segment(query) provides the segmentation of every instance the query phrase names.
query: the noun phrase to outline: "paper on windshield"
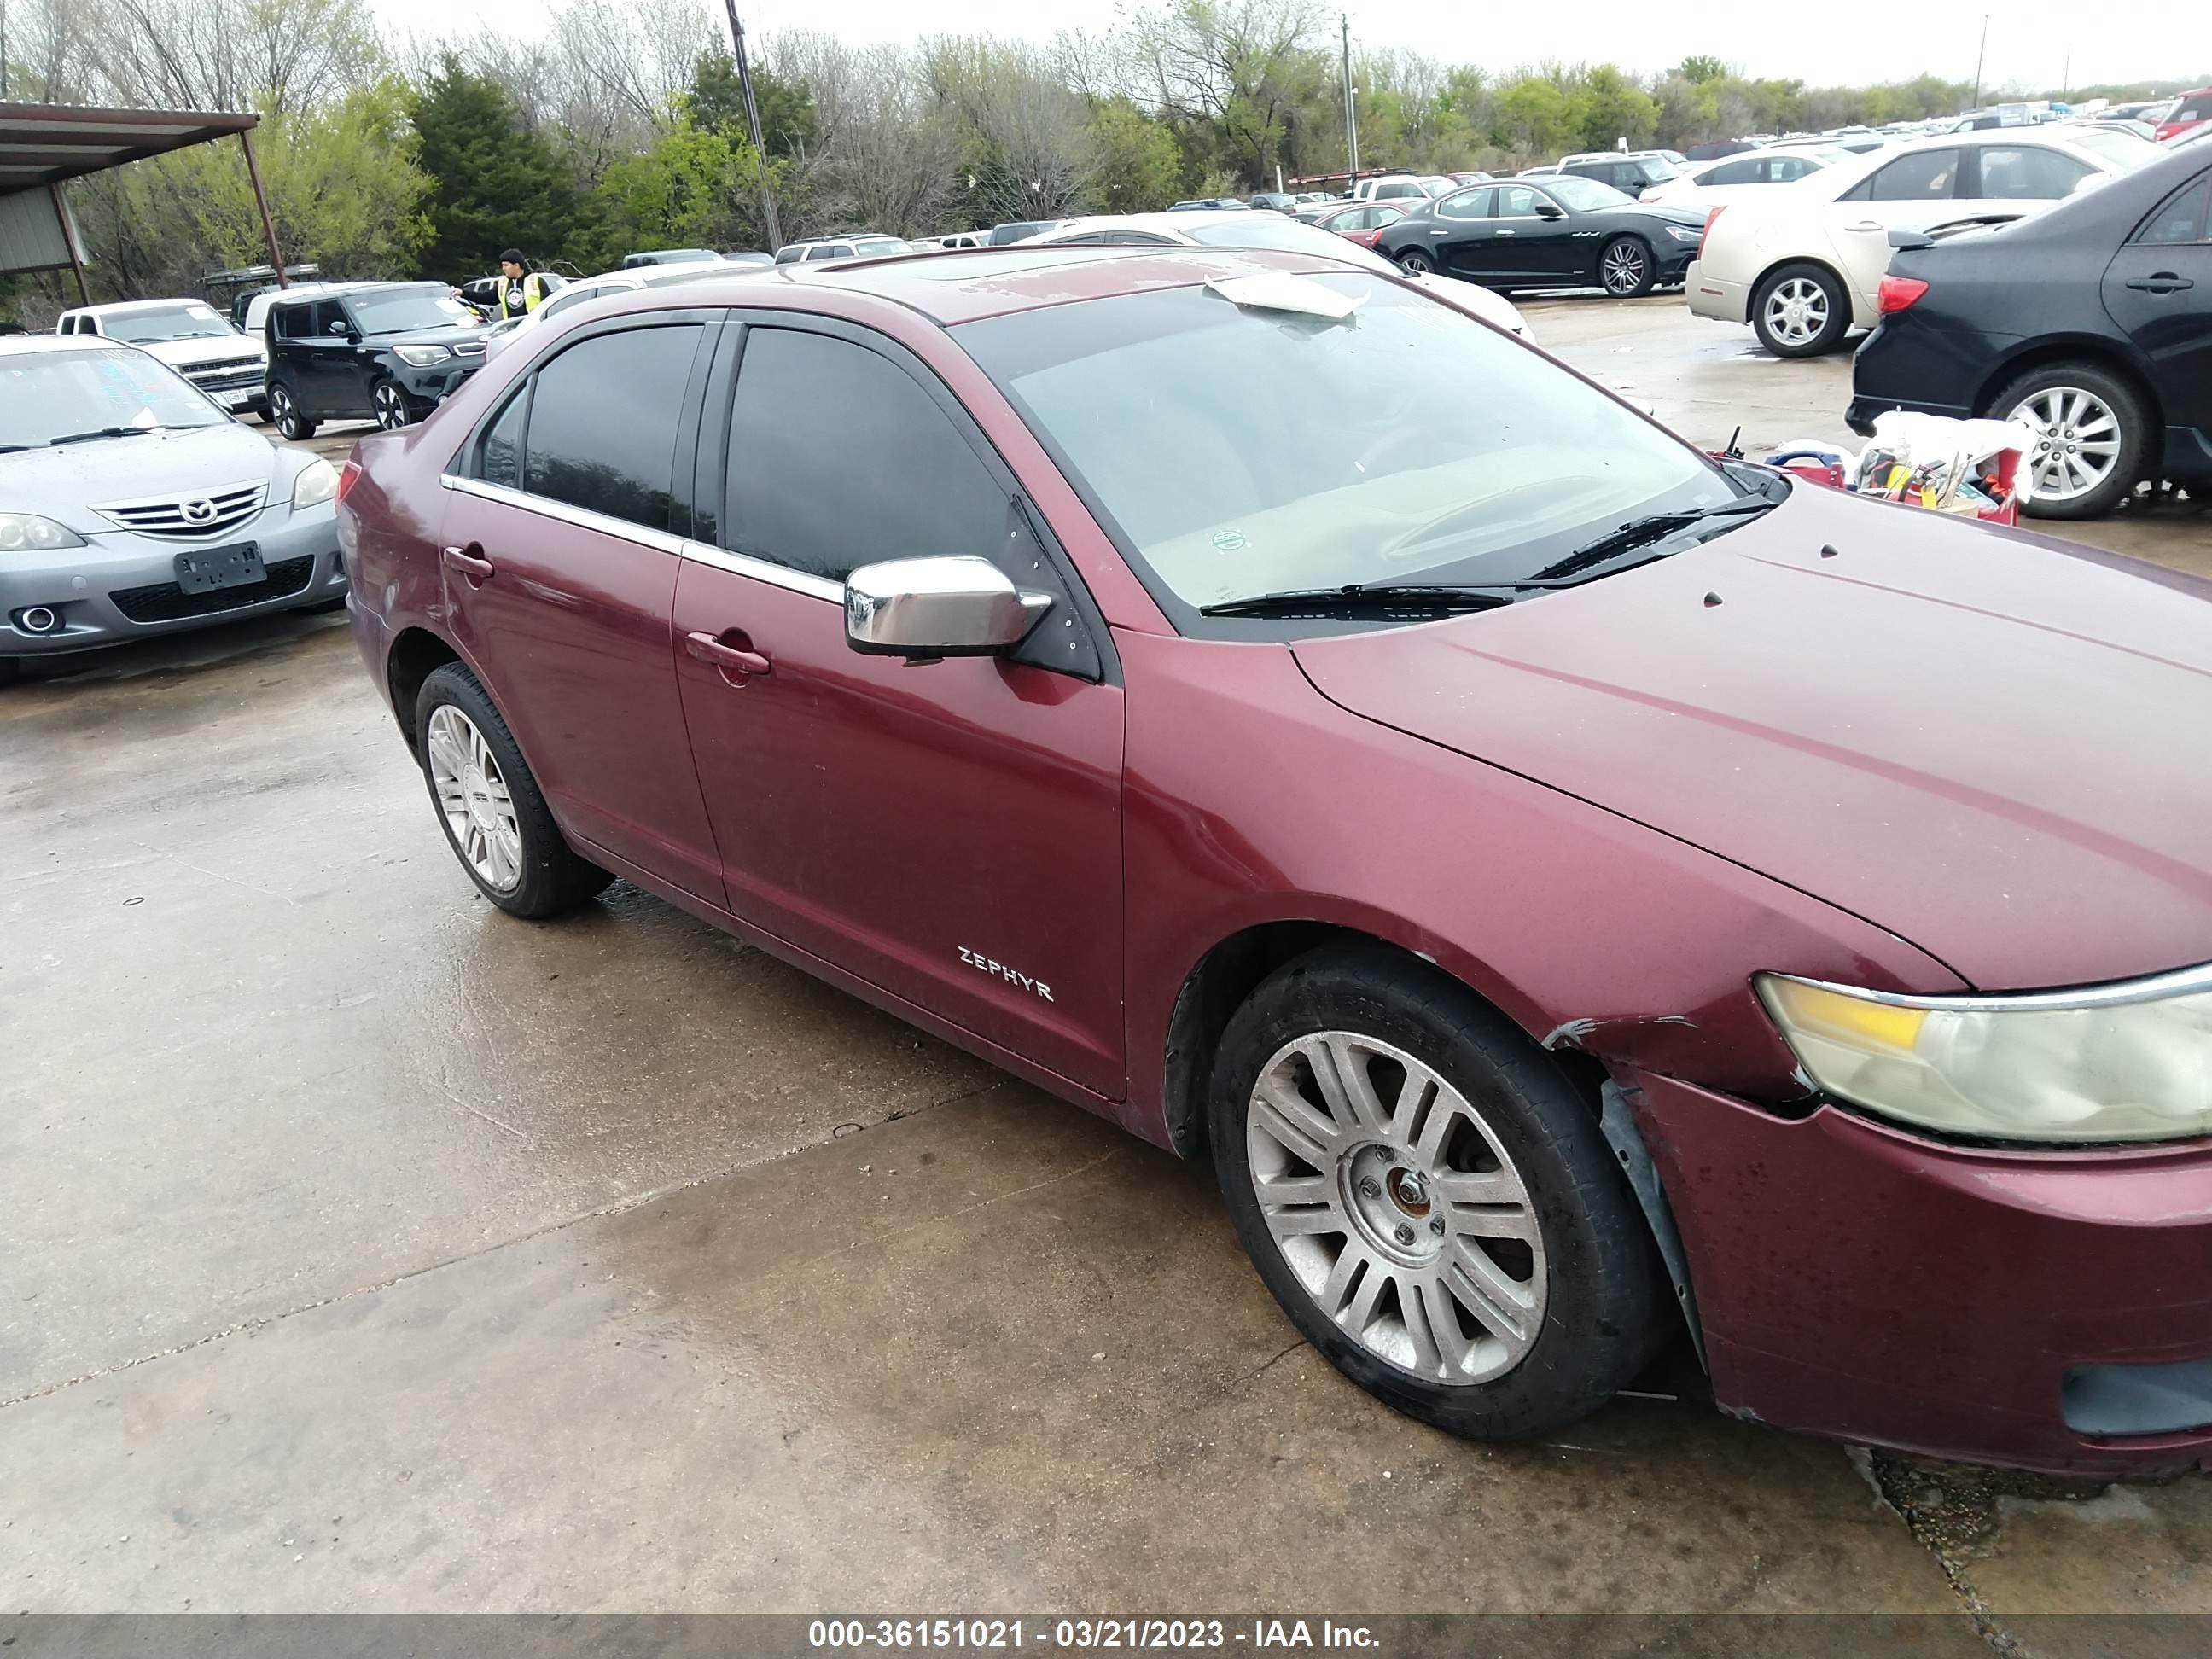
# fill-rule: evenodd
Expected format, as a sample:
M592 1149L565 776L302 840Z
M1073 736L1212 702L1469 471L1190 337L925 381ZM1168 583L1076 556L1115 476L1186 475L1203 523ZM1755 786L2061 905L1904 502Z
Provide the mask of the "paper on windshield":
M1209 280L1206 289L1243 307L1314 316L1334 321L1347 318L1362 303L1364 296L1345 294L1325 285L1285 271Z

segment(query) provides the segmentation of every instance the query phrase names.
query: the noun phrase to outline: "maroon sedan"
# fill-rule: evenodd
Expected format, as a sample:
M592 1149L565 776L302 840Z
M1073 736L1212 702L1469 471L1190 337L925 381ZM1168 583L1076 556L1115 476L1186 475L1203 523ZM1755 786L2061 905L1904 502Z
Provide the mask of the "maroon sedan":
M476 376L427 424L362 441L340 513L357 639L469 878L503 910L549 917L623 878L1218 1173L1234 1225L1292 1322L1344 1372L1396 1408L1463 1435L1526 1437L1592 1410L1686 1329L1728 1412L1853 1440L2061 1470L2180 1469L2212 1449L2212 589L2123 560L1715 464L1550 358L1389 277L1295 252L1083 248L936 254L626 294L580 307Z
M1363 202L1335 209L1318 216L1312 221L1317 227L1340 235L1363 246L1373 248L1381 232L1406 216L1401 209L1387 203Z

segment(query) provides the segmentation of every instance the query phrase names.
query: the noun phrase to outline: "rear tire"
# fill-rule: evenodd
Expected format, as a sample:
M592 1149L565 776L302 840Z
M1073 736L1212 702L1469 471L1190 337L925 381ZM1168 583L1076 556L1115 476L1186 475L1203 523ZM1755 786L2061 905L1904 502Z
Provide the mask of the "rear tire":
M447 664L428 675L417 695L415 714L417 749L434 806L450 847L479 890L502 911L531 920L554 916L587 902L613 881L611 873L576 855L566 842L503 718L471 674L459 664Z
M1674 1309L1648 1230L1589 1106L1528 1036L1447 975L1380 947L1323 947L1281 968L1231 1017L1214 1058L1207 1127L1230 1217L1261 1278L1300 1333L1345 1375L1391 1407L1455 1434L1497 1441L1539 1435L1589 1413L1635 1377L1673 1332Z
M288 441L301 442L312 438L317 429L317 423L306 418L300 410L289 389L281 383L271 385L269 391L270 422Z
M1407 249L1396 256L1395 261L1403 273L1408 276L1432 275L1436 267L1425 253L1417 249Z
M1798 261L1778 268L1762 282L1753 297L1751 323L1762 344L1778 357L1802 358L1825 355L1840 348L1852 324L1851 298L1839 278L1820 264Z
M2088 362L2075 361L2044 365L2013 380L1992 399L1988 413L1998 419L2019 419L2041 434L2038 447L2021 464L2031 474L2031 492L2022 511L2033 516L2064 521L2100 518L2118 505L2154 467L2152 450L2154 420L2141 395L2130 382Z

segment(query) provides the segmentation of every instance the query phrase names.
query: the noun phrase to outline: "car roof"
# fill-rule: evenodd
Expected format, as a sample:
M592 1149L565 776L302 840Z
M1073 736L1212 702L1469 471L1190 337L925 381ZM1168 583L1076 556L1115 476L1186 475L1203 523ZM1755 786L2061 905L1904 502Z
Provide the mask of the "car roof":
M336 294L353 294L368 290L392 291L428 289L442 292L449 292L449 285L434 280L366 282L330 284L313 292L301 293L296 295L298 301L322 299ZM288 290L272 298L272 305L293 302L296 296Z
M208 301L193 296L179 296L172 298L156 298L120 302L107 302L70 308L61 314L101 316L119 315L148 309L180 305L197 305L214 309Z
M1276 272L1363 271L1354 261L1295 251L1191 246L1044 246L1016 244L986 249L942 249L817 264L790 264L728 276L706 275L682 287L682 302L696 304L708 284L729 284L723 297L731 304L755 303L781 285L875 296L948 327L986 318L1080 301L1200 284L1212 279Z
M0 336L0 356L22 356L71 352L137 351L137 346L100 336L39 333Z

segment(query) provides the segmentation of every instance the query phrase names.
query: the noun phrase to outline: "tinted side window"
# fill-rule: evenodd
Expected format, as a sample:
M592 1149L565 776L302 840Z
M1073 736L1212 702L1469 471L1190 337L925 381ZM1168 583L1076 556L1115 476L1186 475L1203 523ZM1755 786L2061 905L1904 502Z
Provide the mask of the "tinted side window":
M1777 183L1792 182L1816 170L1812 161L1806 158L1796 156L1769 157L1765 163L1767 181Z
M2134 240L2140 243L2159 245L2193 244L2212 239L2212 227L2208 227L2208 215L2212 213L2212 173L2183 187L2159 206L2146 221Z
M525 449L525 487L529 492L660 531L669 530L675 439L701 330L698 325L674 325L592 336L564 350L536 374Z
M521 439L530 398L526 388L511 398L482 437L475 475L486 482L519 489L521 484Z
M1009 501L944 410L902 368L878 354L843 339L783 329L754 328L747 333L732 412L728 471L727 542L732 550L828 580L842 580L854 566L877 560L936 555L996 556L1009 534Z
M1992 145L1981 149L1979 199L2014 200L2054 200L2065 197L2092 170L2082 163L2060 153L2038 146Z
M1707 170L1698 176L1698 183L1709 185L1749 185L1761 182L1763 169L1769 164L1758 161L1733 161Z
M1954 193L1960 154L1956 149L1946 149L1906 155L1881 167L1867 181L1869 193L1862 197L1854 193L1854 199L1913 201L1950 198Z
M1498 218L1531 217L1535 216L1540 198L1535 191L1525 185L1499 185L1492 214Z
M1436 204L1434 211L1437 217L1456 220L1473 220L1488 218L1493 190L1487 186L1480 186L1445 198Z

